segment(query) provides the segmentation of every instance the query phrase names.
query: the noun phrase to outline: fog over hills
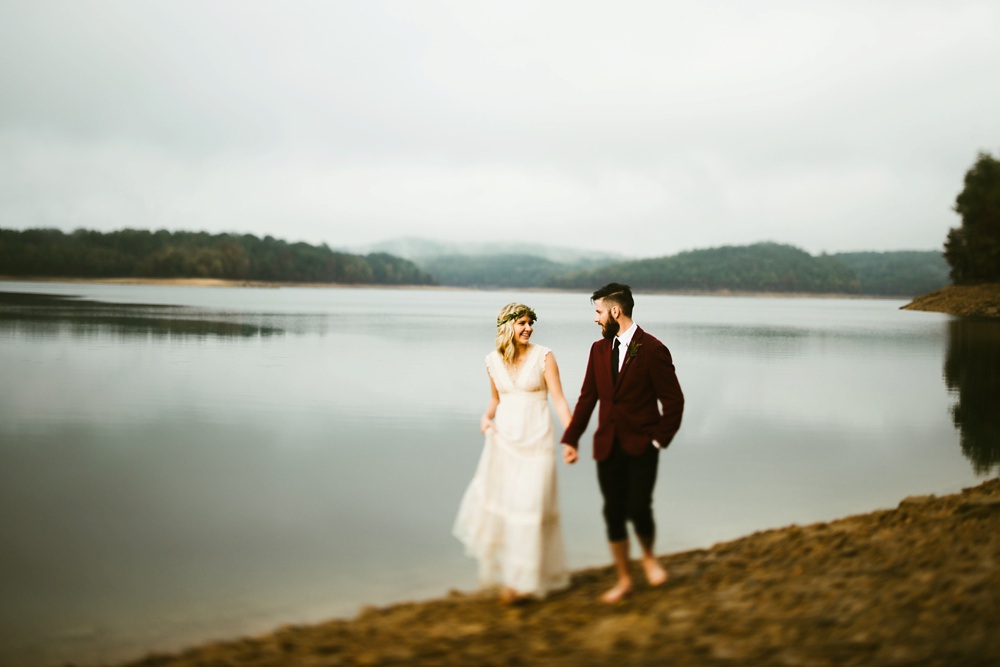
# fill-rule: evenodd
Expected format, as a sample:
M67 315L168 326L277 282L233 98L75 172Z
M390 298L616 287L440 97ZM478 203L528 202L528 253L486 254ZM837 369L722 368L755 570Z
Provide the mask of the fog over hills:
M359 254L386 253L414 261L431 259L448 256L467 256L478 257L494 255L517 255L537 257L553 262L570 265L594 265L625 261L631 258L621 254L597 252L575 248L518 242L497 242L463 243L436 240L419 237L401 237L363 246L346 247L345 251Z

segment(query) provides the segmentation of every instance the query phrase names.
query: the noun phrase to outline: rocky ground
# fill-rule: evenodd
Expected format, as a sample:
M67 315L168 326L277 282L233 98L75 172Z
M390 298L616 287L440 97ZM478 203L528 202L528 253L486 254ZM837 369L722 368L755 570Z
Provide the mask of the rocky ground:
M990 284L951 286L914 298L912 302L902 309L949 313L955 315L994 318L1000 318L1000 284L990 282Z
M356 619L280 629L265 636L209 644L173 655L152 656L130 663L131 667L405 665L622 665L777 665L796 666L885 665L1000 666L1000 478L954 495L907 498L896 508L819 524L761 532L708 549L663 556L672 579L658 590L641 585L631 597L613 607L599 603L596 598L612 579L609 568L577 572L570 590L542 601L507 608L489 594L454 594L444 599L365 610Z

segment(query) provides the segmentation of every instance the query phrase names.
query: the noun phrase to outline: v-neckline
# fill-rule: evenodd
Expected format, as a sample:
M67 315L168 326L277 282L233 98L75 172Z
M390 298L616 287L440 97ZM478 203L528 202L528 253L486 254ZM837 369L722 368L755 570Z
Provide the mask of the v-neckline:
M533 355L537 347L535 344L529 344L530 346L529 350L525 353L524 360L519 368L515 369L513 373L506 363L504 362L501 356L501 360L504 370L510 380L512 387L517 387L518 382L524 372L529 360L530 355Z

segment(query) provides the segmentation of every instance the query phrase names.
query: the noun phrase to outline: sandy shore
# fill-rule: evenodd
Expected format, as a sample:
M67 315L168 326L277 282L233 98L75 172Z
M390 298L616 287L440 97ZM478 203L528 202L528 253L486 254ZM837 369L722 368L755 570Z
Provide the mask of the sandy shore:
M991 318L1000 318L1000 284L990 284L951 286L926 294L914 298L912 302L903 307L903 309L946 313L955 315Z
M443 599L364 610L356 619L282 628L264 636L209 644L172 655L153 656L127 664L146 667L334 665L623 665L782 665L786 666L881 665L953 665L966 667L1000 665L1000 478L955 495L906 498L895 508L824 523L766 531L717 546L661 557L672 578L663 588L640 586L630 598L612 607L596 600L612 578L608 568L576 572L571 589L544 601L504 608L491 593L458 594Z

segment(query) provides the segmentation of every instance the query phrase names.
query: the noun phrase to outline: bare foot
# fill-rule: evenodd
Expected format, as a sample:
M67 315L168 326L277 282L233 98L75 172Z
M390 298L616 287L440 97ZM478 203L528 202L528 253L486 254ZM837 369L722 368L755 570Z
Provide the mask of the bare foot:
M601 601L608 604L613 604L620 601L629 595L632 591L632 583L630 579L619 579L615 585L601 596Z
M660 564L656 558L643 558L643 566L648 583L653 587L659 586L665 583L669 577L667 572Z
M505 586L500 595L500 602L506 605L516 605L524 602L529 599L529 595L522 594L511 588Z

